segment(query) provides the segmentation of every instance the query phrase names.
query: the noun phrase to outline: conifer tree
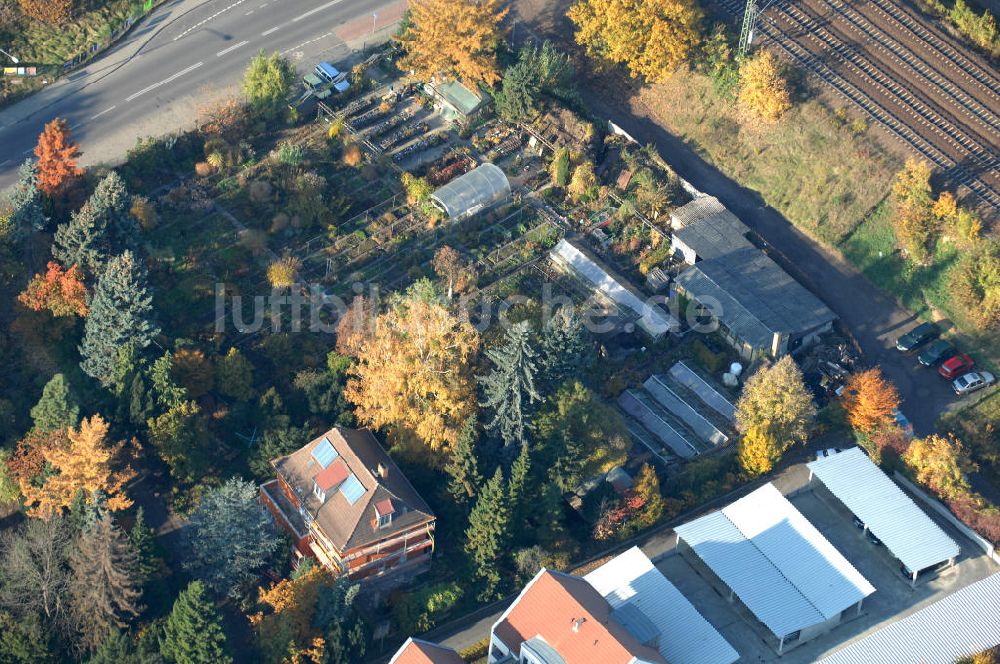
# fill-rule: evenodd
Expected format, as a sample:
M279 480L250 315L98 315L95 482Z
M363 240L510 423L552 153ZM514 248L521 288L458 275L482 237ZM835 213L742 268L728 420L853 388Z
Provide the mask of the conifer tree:
M137 554L127 535L115 524L111 515L106 509L98 507L96 517L90 525L84 528L70 557L72 576L70 587L71 606L79 628L82 644L89 650L96 650L115 629L126 627L128 620L139 615L142 608L140 603L141 593Z
M460 432L449 461L445 466L445 470L451 478L449 483L448 490L458 504L464 504L474 498L478 488L482 483L482 477L479 471L476 450L476 424L475 417L470 417L466 421Z
M279 540L275 533L271 516L259 503L257 487L253 484L234 477L221 486L208 491L190 517L190 525L185 530L188 548L185 567L191 574L201 579L219 595L238 596L245 583L256 578L255 572L267 563L278 548Z
M114 363L117 349L130 342L135 344L136 349L142 349L148 346L159 331L152 321L152 298L147 289L145 268L129 250L109 262L97 285L85 327L84 335L80 350L83 359L81 366L85 373L97 379L106 387L113 383Z
M40 399L30 412L36 428L41 431L51 431L62 428L73 428L79 423L80 413L80 407L78 401L71 392L63 374L58 372L48 382L44 388Z
M528 497L525 492L527 487L528 477L531 467L531 460L528 445L522 445L518 456L511 467L508 485L508 499L512 523L522 523L524 516L527 512L525 502Z
M547 385L552 386L560 384L569 378L579 378L580 373L589 368L594 359L592 340L581 319L565 307L555 312L545 323L541 337L541 346L539 360L539 376Z
M167 661L176 664L229 664L233 660L226 651L226 640L221 624L221 617L207 593L204 585L199 581L193 581L178 597L165 623L163 637L160 644L161 653Z
M41 196L39 191L37 174L34 164L31 159L27 159L18 169L18 181L9 194L7 199L11 209L11 217L10 221L18 230L31 229L38 231L44 230L49 220L44 213Z
M139 243L140 230L137 222L130 212L132 205L132 197L127 188L123 179L115 171L111 171L98 184L88 201L97 215L101 216L105 221L112 253L119 253L127 249L135 251Z
M469 517L469 524L465 533L466 537L465 550L471 557L477 575L487 583L482 596L486 598L495 595L501 580L499 562L504 553L508 539L510 523L510 510L502 470L498 467L493 477L485 485Z
M107 225L107 217L94 207L88 200L79 210L73 212L69 221L59 225L55 232L52 248L53 256L64 265L76 265L85 271L88 277L95 277L101 274L109 258L110 248Z
M508 327L503 345L486 350L486 354L495 365L494 369L480 380L485 396L482 406L493 410L494 416L486 427L498 432L505 444L526 444L525 430L529 427L527 407L540 398L535 386L534 378L536 371L534 360L536 354L531 345L531 328L526 320Z
M140 583L144 583L151 577L158 567L156 548L155 535L152 528L146 523L144 515L144 508L140 505L136 512L134 525L129 532L129 539L137 555L137 577Z

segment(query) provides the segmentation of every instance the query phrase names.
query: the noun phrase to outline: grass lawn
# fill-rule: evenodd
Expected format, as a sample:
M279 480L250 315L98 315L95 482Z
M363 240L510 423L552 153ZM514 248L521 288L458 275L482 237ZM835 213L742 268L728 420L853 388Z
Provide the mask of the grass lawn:
M100 7L59 25L52 26L37 22L31 22L26 29L15 35L10 45L10 50L18 55L24 62L37 65L60 65L82 53L93 44L105 45L113 30L120 28L129 16L141 16L143 3L136 0L109 0Z
M675 73L666 83L644 87L639 99L658 119L660 123L689 142L705 157L738 182L759 192L764 200L809 235L828 245L841 241L882 199L899 164L864 135L863 127L850 124L839 114L831 112L815 100L800 101L781 121L770 127L755 130L742 127L732 100L719 94L708 76L687 71Z
M961 348L975 357L978 363L995 370L1000 362L1000 339L995 331L977 329L965 314L963 307L951 299L950 274L960 255L960 250L952 243L942 242L938 244L932 265L916 266L901 257L896 247L891 221L891 205L884 202L874 209L852 233L837 245L848 260L856 266L875 284L893 295L906 307L923 318L936 321Z

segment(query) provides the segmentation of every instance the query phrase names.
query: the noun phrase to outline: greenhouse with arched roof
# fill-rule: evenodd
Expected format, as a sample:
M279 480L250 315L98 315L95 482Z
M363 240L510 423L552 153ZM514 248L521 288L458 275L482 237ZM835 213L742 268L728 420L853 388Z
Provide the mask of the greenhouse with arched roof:
M451 219L466 218L494 205L509 200L511 192L509 181L503 171L493 163L484 163L473 170L458 177L436 190L431 196L431 202Z

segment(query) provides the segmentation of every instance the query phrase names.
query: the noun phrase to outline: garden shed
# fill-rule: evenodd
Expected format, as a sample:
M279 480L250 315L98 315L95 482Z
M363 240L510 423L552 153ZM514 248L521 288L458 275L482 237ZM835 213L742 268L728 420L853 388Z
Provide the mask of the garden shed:
M509 181L503 171L493 163L484 163L471 171L455 179L436 190L431 196L432 203L452 219L460 219L472 216L482 210L509 199L511 192Z

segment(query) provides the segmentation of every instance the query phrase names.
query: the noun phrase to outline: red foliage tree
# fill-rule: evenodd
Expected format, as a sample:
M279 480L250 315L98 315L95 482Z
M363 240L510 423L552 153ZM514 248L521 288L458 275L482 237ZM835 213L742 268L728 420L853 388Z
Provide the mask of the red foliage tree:
M84 284L82 271L75 264L65 271L57 262L49 261L46 274L37 274L32 278L23 292L18 295L19 302L33 311L50 310L56 317L86 316L88 311L86 299L87 292Z
M18 442L13 455L8 459L7 464L11 476L21 484L29 483L41 476L45 469L46 460L45 456L46 452L56 448L64 447L69 443L65 428L52 431L44 432L33 430Z
M37 159L38 187L44 194L52 196L59 192L68 182L83 174L82 169L78 168L76 160L81 154L77 145L70 140L70 131L64 119L57 118L45 125L34 152Z

